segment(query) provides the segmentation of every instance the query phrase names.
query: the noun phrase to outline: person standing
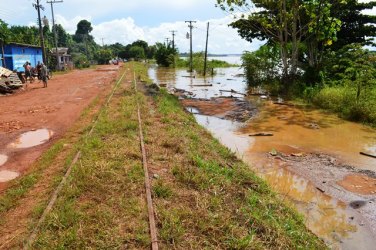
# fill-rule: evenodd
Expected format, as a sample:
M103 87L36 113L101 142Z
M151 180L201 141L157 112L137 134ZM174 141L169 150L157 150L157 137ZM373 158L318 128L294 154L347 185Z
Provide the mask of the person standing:
M41 63L41 78L43 82L43 87L46 88L47 86L47 84L48 70L45 64L43 63Z
M38 80L41 80L41 70L42 66L39 60L38 63L36 67L38 76Z
M31 65L27 60L26 62L23 66L25 70L25 81L26 83L29 77L30 79L30 84L32 81L31 69Z

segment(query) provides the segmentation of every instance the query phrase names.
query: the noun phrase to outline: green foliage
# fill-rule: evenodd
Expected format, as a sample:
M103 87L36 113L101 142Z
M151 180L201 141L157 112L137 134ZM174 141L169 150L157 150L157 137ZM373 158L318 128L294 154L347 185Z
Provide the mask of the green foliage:
M8 42L10 38L11 33L10 32L7 24L0 19L0 44L3 44Z
M129 56L137 61L139 61L143 59L145 59L145 49L142 47L136 45L132 45L134 46L130 47L129 52Z
M346 45L354 43L359 43L363 45L370 45L373 43L373 39L376 35L376 18L374 15L370 15L364 14L364 12L371 9L376 6L376 1L366 1L349 0L343 1L337 0L333 2L332 15L341 20L342 22L341 28L337 35L338 40L335 42L331 48L334 50L338 50Z
M340 114L344 117L348 119L376 124L376 55L364 49L358 43L346 46L335 52L328 53L325 59L325 66L323 72L323 83L326 85L322 88L318 87L316 91L310 93L310 97L313 103L323 108L329 109Z
M247 81L249 86L255 87L261 85L267 85L280 78L280 74L281 70L279 48L276 46L262 45L257 51L251 52L245 52L242 57L242 65L244 69Z
M171 46L160 43L156 43L155 48L155 58L157 62L158 65L166 67L173 66L175 63L175 57L177 54L178 53L177 50L172 48Z
M97 60L99 64L108 64L109 62L113 57L112 51L109 49L101 49L97 52L96 56L96 60Z
M78 69L85 68L86 68L90 66L90 62L89 61L85 55L81 53L72 53L72 59L74 63L75 67L80 68Z

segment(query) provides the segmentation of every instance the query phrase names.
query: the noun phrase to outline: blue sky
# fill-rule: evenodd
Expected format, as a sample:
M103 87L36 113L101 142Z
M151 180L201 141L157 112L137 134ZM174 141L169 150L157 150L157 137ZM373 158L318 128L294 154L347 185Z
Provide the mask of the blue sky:
M158 41L163 42L167 37L171 38L170 30L178 30L176 38L177 46L182 53L189 50L189 42L186 38L186 34L189 30L184 20L197 20L193 34L193 45L195 51L203 50L205 45L206 23L210 20L211 26L209 45L209 53L241 53L245 50L256 50L260 43L251 44L241 39L233 29L229 28L228 24L232 21L232 17L215 6L216 0L64 0L64 2L55 4L55 18L58 23L62 24L67 31L74 33L78 21L86 19L92 22L94 29L92 33L98 43L102 43L101 38L104 38L104 44L119 42L125 44L141 39L153 44ZM35 25L38 15L32 5L36 0L17 0L17 8L15 8L14 0L1 0L0 17L10 25ZM41 0L41 4L45 7L44 15L51 20L50 6L45 0Z

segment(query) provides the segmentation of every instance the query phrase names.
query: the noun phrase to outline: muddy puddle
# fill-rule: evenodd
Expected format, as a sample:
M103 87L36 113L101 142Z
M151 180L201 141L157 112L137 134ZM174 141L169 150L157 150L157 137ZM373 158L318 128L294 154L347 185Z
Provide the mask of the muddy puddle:
M206 79L195 77L183 70L163 69L150 68L149 75L157 84L161 84L170 89L184 90L189 96L179 96L188 111L192 111L198 123L206 128L223 144L230 148L261 176L285 199L290 201L305 217L307 226L333 249L372 249L376 243L376 206L374 201L376 197L373 193L376 167L376 159L360 155L360 152L376 153L376 131L362 125L341 120L335 116L307 108L277 104L268 97L253 96L247 97L243 95L247 89L243 77L239 77L242 72L239 68L219 69L217 75ZM245 122L237 122L219 115L224 109L220 106L210 106L224 96L248 101L258 108L258 113ZM357 209L350 205L358 201L364 202L365 206ZM259 132L272 134L274 136L248 136ZM359 184L360 178L367 178L367 185ZM211 101L202 105L198 103L205 99ZM200 85L212 85L204 87Z
M6 163L8 159L8 156L0 154L0 167Z
M17 178L20 174L16 172L7 170L0 170L0 183L7 182Z
M54 135L53 131L46 129L37 129L39 130L31 131L27 132L20 135L15 141L11 143L8 147L11 148L23 149L32 147L43 144L44 143L48 141Z

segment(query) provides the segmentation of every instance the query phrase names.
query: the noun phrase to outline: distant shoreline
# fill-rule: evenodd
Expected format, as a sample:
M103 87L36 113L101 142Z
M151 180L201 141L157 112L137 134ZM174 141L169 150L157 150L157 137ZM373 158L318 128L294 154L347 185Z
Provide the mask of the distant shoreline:
M208 57L235 57L233 56L238 57L242 56L242 54L208 54ZM183 53L178 55L181 57L189 57L189 53Z

